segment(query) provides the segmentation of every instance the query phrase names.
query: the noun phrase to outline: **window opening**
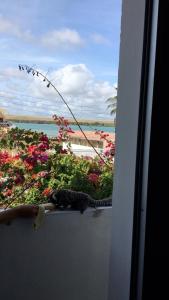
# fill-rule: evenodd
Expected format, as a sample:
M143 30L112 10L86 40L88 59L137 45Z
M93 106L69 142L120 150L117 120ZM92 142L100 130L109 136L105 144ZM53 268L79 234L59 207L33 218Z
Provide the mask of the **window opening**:
M83 3L76 1L50 1L46 3L34 1L28 2L15 0L12 4L8 1L0 5L1 12L0 19L1 54L0 87L0 153L1 165L0 204L2 208L21 204L40 204L46 201L54 189L69 189L88 194L96 200L111 197L113 182L113 171L115 148L115 119L117 100L117 83L120 29L120 1L111 1L107 0L103 3L92 2L92 10L90 0ZM61 158L65 170L61 170L57 163L57 155ZM57 175L52 171L55 167ZM71 171L67 169L70 163Z

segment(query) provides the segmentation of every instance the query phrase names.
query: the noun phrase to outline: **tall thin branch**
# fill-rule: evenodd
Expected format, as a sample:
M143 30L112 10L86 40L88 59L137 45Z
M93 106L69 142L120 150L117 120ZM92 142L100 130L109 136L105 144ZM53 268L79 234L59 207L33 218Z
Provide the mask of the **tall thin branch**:
M39 77L40 76L42 77L44 82L47 82L47 87L48 89L51 85L52 86L68 109L77 125L79 128L84 137L88 143L99 157L104 163L105 164L109 167L109 166L104 160L99 153L95 148L87 137L85 133L81 127L73 112L62 95L52 82L45 76L47 75L45 75L39 71L33 68L28 66L29 65L19 65L19 70L21 71L25 71L25 69L28 74L31 73L34 77L35 75Z

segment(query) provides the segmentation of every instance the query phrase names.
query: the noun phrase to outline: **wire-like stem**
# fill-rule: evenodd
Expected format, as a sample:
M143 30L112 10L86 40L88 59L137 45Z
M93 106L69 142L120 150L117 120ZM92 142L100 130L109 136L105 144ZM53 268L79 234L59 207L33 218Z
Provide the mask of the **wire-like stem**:
M39 71L33 68L26 65L19 65L19 70L22 71L26 70L28 74L31 73L32 73L34 77L34 75L39 76L39 75L44 79L42 80L47 82L47 85L48 89L51 85L52 86L68 109L77 125L79 128L84 137L88 143L93 149L95 152L104 163L105 164L109 167L109 166L104 160L97 150L95 148L87 137L85 133L80 125L73 112L62 95L52 82L45 76L47 75L45 75Z
M35 183L35 181L31 181L33 182L28 183L26 187L24 187L20 193L13 197L9 200L8 200L7 204L4 209L7 210L5 209L9 208L10 205L18 198L27 190L32 187Z

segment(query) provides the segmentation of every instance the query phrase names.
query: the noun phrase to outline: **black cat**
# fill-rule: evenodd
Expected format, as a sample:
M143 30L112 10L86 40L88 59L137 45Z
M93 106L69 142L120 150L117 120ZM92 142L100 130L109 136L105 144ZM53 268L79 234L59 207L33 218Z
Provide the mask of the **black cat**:
M111 206L112 204L112 197L105 198L100 200L96 200L94 199L89 195L83 192L72 191L72 190L67 189L64 189L60 190L56 190L51 193L49 197L49 202L55 204L56 208L64 209L69 208L73 210L79 210L82 214L87 208L88 207L94 207L94 208L98 207L107 206Z

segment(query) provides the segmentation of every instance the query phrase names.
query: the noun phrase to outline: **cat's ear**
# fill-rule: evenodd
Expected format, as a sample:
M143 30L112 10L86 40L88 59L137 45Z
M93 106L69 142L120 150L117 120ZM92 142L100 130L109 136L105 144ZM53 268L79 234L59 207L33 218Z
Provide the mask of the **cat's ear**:
M51 202L55 204L56 204L57 198L56 197L56 193L58 193L54 190L49 194L48 198L48 202L51 203Z
M52 198L56 201L57 200L56 193L55 191L52 196Z

